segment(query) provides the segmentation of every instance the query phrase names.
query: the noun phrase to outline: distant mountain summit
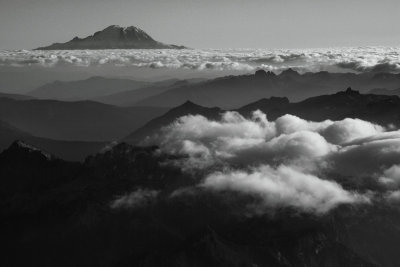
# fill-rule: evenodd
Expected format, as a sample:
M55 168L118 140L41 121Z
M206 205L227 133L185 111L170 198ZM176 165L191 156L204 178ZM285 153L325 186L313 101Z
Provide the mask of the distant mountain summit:
M76 37L70 41L65 43L55 43L49 46L44 47L40 47L34 50L67 50L90 49L184 49L184 46L170 45L159 42L155 40L144 31L134 26L126 27L121 27L117 25L112 25L85 38Z

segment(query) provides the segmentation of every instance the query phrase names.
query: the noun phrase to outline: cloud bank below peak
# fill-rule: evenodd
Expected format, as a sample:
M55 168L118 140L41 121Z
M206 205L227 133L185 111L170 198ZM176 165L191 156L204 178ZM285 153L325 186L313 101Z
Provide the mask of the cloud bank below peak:
M77 66L81 67L100 66L136 67L141 68L204 71L219 71L248 72L261 68L277 72L289 68L295 68L301 72L327 70L325 71L382 72L400 72L400 48L376 47L355 47L351 48L313 49L290 49L286 50L256 49L195 49L173 50L79 50L38 51L24 50L13 51L7 50L0 51L0 66L39 66L46 67L69 66Z

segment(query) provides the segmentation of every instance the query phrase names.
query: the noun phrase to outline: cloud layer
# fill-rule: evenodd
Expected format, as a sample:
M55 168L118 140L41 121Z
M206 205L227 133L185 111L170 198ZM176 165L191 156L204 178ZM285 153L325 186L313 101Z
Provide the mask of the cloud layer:
M324 70L331 71L347 71L364 72L368 71L387 72L400 72L400 48L374 47L354 47L352 48L312 49L272 50L268 49L230 49L218 50L214 49L160 50L100 50L42 51L19 50L15 51L0 51L0 66L24 66L37 65L47 67L52 67L61 65L84 66L82 67L107 65L120 66L129 66L149 68L184 69L190 70L229 71L248 72L261 68L273 71L279 71L291 67L303 72Z
M221 119L215 122L199 115L189 115L180 118L172 124L162 129L162 133L149 140L159 145L162 151L172 154L186 156L174 162L188 172L203 172L203 179L198 185L206 190L219 191L229 191L249 195L258 199L257 204L252 206L253 210L260 212L270 209L285 207L291 207L307 212L324 213L341 204L365 203L371 201L371 193L365 188L344 189L339 183L338 177L348 177L348 183L355 185L372 180L381 186L388 195L385 199L394 199L396 190L400 187L400 131L390 131L378 125L362 120L349 118L339 121L310 122L292 115L285 115L274 121L268 121L266 114L256 110L250 118L246 118L235 112L227 112L221 115Z

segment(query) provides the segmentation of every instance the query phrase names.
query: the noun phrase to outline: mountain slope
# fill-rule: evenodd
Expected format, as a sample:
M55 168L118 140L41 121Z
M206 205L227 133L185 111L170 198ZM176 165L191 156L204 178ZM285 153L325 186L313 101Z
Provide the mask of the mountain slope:
M3 97L12 99L17 100L25 100L34 99L34 97L27 95L17 94L5 93L1 93L0 91L0 98Z
M369 91L370 94L385 95L395 95L400 96L400 88L396 89L388 90L390 89L380 88L375 88L377 89L373 89Z
M211 119L217 119L222 110L217 107L211 108L203 107L193 103L193 102L188 101L183 104L177 107L170 110L163 115L152 120L151 120L142 127L138 129L124 138L123 141L129 143L134 144L141 141L148 136L155 133L162 127L168 125L174 121L178 118L187 115L201 115Z
M135 107L129 107L123 108L90 101L69 102L65 102L53 100L32 100L20 101L4 98L0 98L0 119L14 126L35 136L51 139L75 141L108 141L118 139L128 134L144 124L151 119L164 113L167 109L159 108Z
M142 100L137 105L151 106L174 107L188 100L203 106L211 107L216 106L226 109L234 109L263 98L276 97L286 97L292 101L301 101L307 98L324 94L331 94L337 92L339 88L346 88L350 86L366 92L371 89L379 87L392 89L397 88L400 83L400 74L391 74L381 75L370 73L361 74L347 73L335 73L321 72L300 74L290 68L278 75L260 70L254 75L230 76L219 78L201 83L183 86Z
M26 142L60 158L65 160L76 161L82 161L89 155L97 153L108 144L104 142L95 142L73 141L69 141L55 140L37 137L30 134L22 131L14 127L7 123L0 121L0 151L2 151L10 146L13 142L17 140L21 140Z
M163 93L163 92L198 82L198 79L192 79L188 80L169 80L161 82L152 83L151 86L140 88L135 90L131 90L119 93L112 94L100 97L93 99L94 100L102 103L120 106L132 106L137 105L137 103L146 98Z
M400 98L397 96L391 96L367 94L362 94L349 88L345 91L329 95L325 95L309 98L303 101L295 103L290 103L288 99L284 97L272 97L268 99L262 99L244 106L235 110L245 117L249 117L253 111L260 110L267 114L268 120L273 120L286 114L291 114L311 121L336 120L341 120L345 118L358 118L377 123L384 126L393 126L400 127ZM124 141L134 144L141 141L146 137L156 133L161 127L166 126L182 116L190 114L197 114L202 115L210 119L216 119L223 110L218 108L209 108L197 105L189 101L184 104L172 109L165 114L150 121L142 127L127 136Z
M144 31L136 27L132 26L124 28L117 25L112 25L85 38L80 38L76 37L70 41L65 43L55 43L49 46L40 47L35 50L63 50L86 49L184 49L185 46L169 45L156 41Z
M41 99L50 99L74 101L81 100L89 100L103 96L141 88L150 85L150 83L141 81L137 81L126 79L119 79L99 77L92 77L88 79L75 81L56 81L52 83L46 84L28 93L31 96Z
M308 120L317 121L328 120L341 120L345 118L358 118L373 122L386 126L390 124L400 127L400 98L397 96L391 96L367 94L363 94L350 88L348 90L329 95L325 95L309 98L303 101L295 103L271 110L268 105L264 105L251 104L243 108L237 110L241 113L246 114L248 110L254 110L259 109L267 113L269 119L273 120L278 117L287 114L292 114Z
M399 243L397 226L400 221L398 209L387 206L380 209L368 206L364 209L340 208L328 214L317 216L299 213L290 210L280 210L272 215L246 216L237 211L237 206L226 201L227 196L208 192L171 197L171 193L183 186L189 186L198 181L172 166L164 163L168 156L155 153L155 148L137 148L121 144L104 153L89 158L83 163L69 163L47 154L28 144L17 142L0 154L0 233L5 244L3 261L8 266L38 265L43 266L187 266L308 266L312 267L323 266L337 267L342 266L396 266L399 260L399 253L394 253ZM154 198L142 203L142 206L114 207L110 204L128 192L141 192L138 188L159 192Z

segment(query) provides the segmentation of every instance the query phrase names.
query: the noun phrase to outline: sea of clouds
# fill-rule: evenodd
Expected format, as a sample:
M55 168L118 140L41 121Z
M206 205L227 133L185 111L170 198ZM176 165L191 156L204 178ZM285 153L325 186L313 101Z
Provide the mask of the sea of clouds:
M174 50L80 50L43 51L23 50L12 51L8 50L0 51L0 66L13 66L17 67L28 66L36 66L51 67L68 65L84 67L109 65L122 67L126 66L159 69L172 69L224 71L250 72L260 68L278 72L283 69L294 68L301 72L326 70L327 71L342 71L365 72L371 71L382 72L400 72L400 48L378 47L353 47L347 48L303 49L224 49L196 49Z
M377 202L392 205L400 202L400 130L388 129L367 121L349 118L338 121L327 120L320 122L307 121L292 115L285 115L273 121L268 121L266 114L256 110L250 118L246 118L236 112L227 112L222 114L220 120L210 120L200 115L189 115L180 118L147 140L146 144L153 143L159 145L162 152L178 156L178 158L170 163L180 167L185 172L194 174L198 179L197 185L192 188L179 189L170 196L177 197L202 190L218 194L228 192L257 199L247 207L250 214L268 213L276 209L291 208L304 212L316 214L324 214L340 205L370 205ZM147 199L155 193L141 190L117 200L113 205L122 206L132 199Z

